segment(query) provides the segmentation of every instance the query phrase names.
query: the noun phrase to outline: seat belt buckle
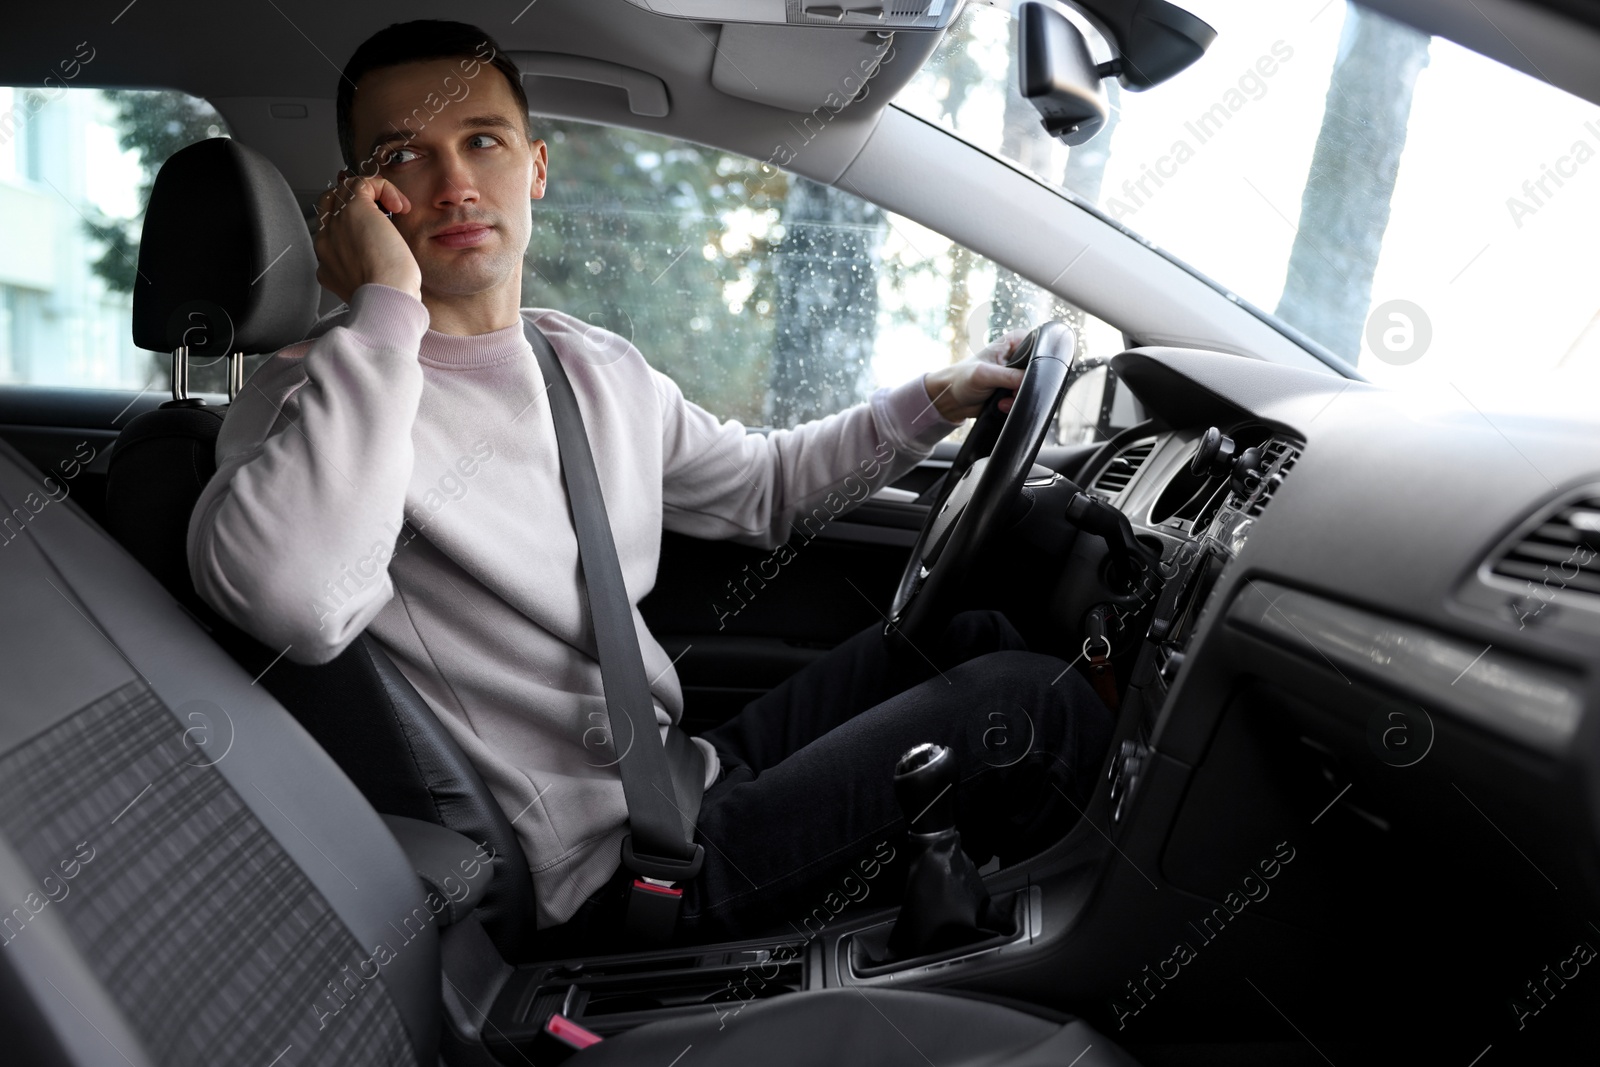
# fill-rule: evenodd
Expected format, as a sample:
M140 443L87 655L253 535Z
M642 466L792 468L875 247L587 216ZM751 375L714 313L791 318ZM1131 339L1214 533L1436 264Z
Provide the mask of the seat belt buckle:
M541 1066L562 1063L576 1053L603 1040L600 1035L594 1033L558 1011L549 1017L539 1031L533 1043L534 1060Z
M647 945L663 945L670 939L675 929L678 915L681 908L683 890L670 884L643 877L637 877L631 882L625 922L630 938Z
M629 889L625 923L630 938L648 945L662 945L672 937L681 908L683 892L679 885L698 875L703 865L704 851L702 844L695 843L692 858L683 860L637 854L633 849L632 834L627 834L622 841L622 865L635 875Z

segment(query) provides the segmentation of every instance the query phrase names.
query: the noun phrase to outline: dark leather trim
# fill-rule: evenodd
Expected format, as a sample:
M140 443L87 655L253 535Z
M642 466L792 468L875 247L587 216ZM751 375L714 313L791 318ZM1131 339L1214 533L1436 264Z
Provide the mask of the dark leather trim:
M808 1067L825 1064L873 1064L879 1067L921 1067L935 1060L942 1067L1135 1067L1137 1062L1105 1036L1078 1020L1060 1024L1001 1006L933 991L852 986L793 993L740 1005L707 1006L713 1009L650 1023L609 1038L582 1051L585 1067L617 1067L658 1063L678 1050L692 1045L694 1062L701 1067L731 1067L756 1062L766 1067Z
M186 546L187 522L199 495L215 470L215 442L224 417L221 408L173 408L157 409L135 417L115 441L108 462L105 495L106 523L110 533L186 607L212 627L217 618L195 593L189 578Z
M391 815L382 815L383 820L402 848L430 895L425 903L441 926L451 925L466 917L482 899L490 883L493 869L479 859L487 853L463 835L432 822Z
M308 666L281 660L263 675L261 683L289 709L380 812L434 823L463 835L492 854L492 878L479 905L479 918L501 952L513 962L531 955L535 908L532 879L527 860L509 820L476 769L441 722L373 638L364 633L327 665Z

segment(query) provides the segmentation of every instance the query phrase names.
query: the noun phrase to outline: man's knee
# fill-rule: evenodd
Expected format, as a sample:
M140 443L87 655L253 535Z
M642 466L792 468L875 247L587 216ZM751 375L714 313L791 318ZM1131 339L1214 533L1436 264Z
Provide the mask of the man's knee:
M1004 649L979 655L947 672L952 682L975 687L1002 686L1009 690L1021 686L1031 687L1060 688L1069 684L1070 665L1057 657L1018 649Z
M1095 734L1108 727L1114 718L1085 678L1069 662L1054 656L1031 652L1010 650L981 655L945 673L947 681L958 688L960 701L971 709L971 714L985 723L1003 714L1008 720L1020 714L1031 725L1030 732L1050 730L1064 726L1068 720L1076 720L1076 727Z
M948 664L960 664L981 656L997 652L1027 650L1026 642L1003 613L993 610L970 610L959 613L952 617L940 639L942 656Z

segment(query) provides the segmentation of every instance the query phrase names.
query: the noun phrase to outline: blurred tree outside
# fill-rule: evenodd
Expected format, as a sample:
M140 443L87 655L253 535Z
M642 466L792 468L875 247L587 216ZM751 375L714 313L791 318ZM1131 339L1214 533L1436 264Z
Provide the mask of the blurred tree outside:
M1391 199L1404 147L1416 79L1429 60L1429 35L1350 3L1326 98L1323 118L1314 148L1284 288L1274 314L1325 344L1331 351L1353 364L1357 362L1376 269L1390 212Z
M996 265L991 300L972 309L975 315L987 309L986 322L972 322L960 330L960 341L968 350L985 340L992 340L1015 328L1030 328L1053 318L1066 322L1075 328L1075 356L1082 359L1090 349L1084 311L1005 267ZM1038 111L1021 94L1015 23L1011 24L1005 76L999 87L1004 94L1000 154L1033 175L1051 176L1059 144L1043 129ZM1060 184L1087 204L1098 205L1101 185L1110 155L1113 135L1120 118L1120 90L1115 80L1105 82L1111 111L1106 124L1090 142L1070 148ZM1106 380L1106 371L1093 371L1065 399L1058 422L1052 426L1052 444L1059 433L1067 433L1075 443L1086 432L1091 433L1098 422L1098 400ZM952 357L963 358L967 351L952 351Z
M1037 110L1020 95L1014 23L1007 13L976 5L968 8L953 24L924 70L933 75L932 94L937 102L937 117L952 128L960 127L959 113L980 94L1001 96L1001 141L998 154L1038 177L1052 178L1060 145L1043 130ZM968 357L982 344L1015 327L1027 327L1055 317L1078 326L1078 354L1086 350L1083 312L1007 268L991 263L953 243L942 255L891 266L901 275L937 275L947 287L949 296L942 329L952 363ZM1113 111L1104 129L1090 143L1070 149L1062 184L1089 203L1098 203L1099 188L1110 153L1111 138L1120 117L1115 83L1109 86ZM912 283L902 276L896 282L902 289ZM1003 60L1003 76L996 78Z
M103 94L115 111L121 149L137 152L143 174L139 188L140 214L127 220L97 214L86 222L86 231L107 247L93 265L93 271L114 291L132 293L143 214L160 167L173 153L199 140L228 134L224 120L206 101L178 91L104 90Z
M142 173L138 191L139 213L131 218L113 218L91 209L83 223L86 233L105 247L90 266L112 292L133 293L144 212L159 169L176 151L203 139L228 135L225 121L206 101L178 91L102 90L114 111L120 149L137 152ZM218 359L208 363L194 362L190 368L190 393L227 391L226 360ZM171 353L151 353L151 389L170 388ZM246 376L254 369L253 362L246 362Z
M886 216L869 202L747 158L642 132L543 119L535 132L550 144L550 177L546 197L534 205L534 232L525 261L524 305L557 308L627 337L650 363L678 383L688 398L718 415L753 425L790 426L840 410L865 398L877 333L879 272Z
M987 70L974 52L976 11L969 11L952 24L931 61L941 72L940 114L947 119L953 119L965 104L972 92L986 81ZM949 295L944 332L947 336L951 363L958 362L972 354L969 333L969 322L974 308L970 289L973 261L972 253L961 245L952 243L949 248L946 273L949 281Z
M776 251L777 311L767 423L777 427L793 426L841 410L866 398L865 385L876 345L879 273L885 216L876 206L854 195L799 177L791 177L783 214L784 239Z
M525 259L523 305L563 310L633 341L650 364L674 379L692 400L716 414L756 426L763 421L773 359L777 284L773 254L787 233L780 219L790 180L779 171L743 157L640 132L567 121L539 119L535 131L550 146L549 182L545 198L535 203L533 233Z

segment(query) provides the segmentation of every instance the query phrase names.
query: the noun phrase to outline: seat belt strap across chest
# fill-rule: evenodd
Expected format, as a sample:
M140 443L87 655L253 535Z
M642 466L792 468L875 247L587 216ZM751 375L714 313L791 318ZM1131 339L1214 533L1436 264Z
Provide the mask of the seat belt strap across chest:
M547 337L524 318L524 330L546 383L562 473L572 512L587 599L591 610L610 733L627 805L630 829L622 844L622 864L636 876L630 886L627 923L630 936L646 943L661 944L671 937L681 903L681 884L700 873L704 848L692 838L702 796L704 761L697 747L677 725L669 725L665 745L660 739L652 695L591 448L573 388Z

